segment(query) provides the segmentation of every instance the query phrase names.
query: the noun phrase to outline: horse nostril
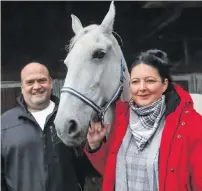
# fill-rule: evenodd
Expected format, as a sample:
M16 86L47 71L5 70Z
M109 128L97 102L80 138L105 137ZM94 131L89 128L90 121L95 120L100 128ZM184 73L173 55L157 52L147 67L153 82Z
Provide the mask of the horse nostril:
M77 125L76 121L72 120L70 120L68 126L69 126L68 131L69 136L70 135L74 135L72 136L76 135L77 131Z

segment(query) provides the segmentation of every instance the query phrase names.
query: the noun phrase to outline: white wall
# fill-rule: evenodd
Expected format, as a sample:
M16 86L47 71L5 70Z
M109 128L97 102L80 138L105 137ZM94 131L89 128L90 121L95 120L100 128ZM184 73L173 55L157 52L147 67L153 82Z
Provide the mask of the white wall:
M202 115L202 94L190 94L194 102L194 107L196 111Z

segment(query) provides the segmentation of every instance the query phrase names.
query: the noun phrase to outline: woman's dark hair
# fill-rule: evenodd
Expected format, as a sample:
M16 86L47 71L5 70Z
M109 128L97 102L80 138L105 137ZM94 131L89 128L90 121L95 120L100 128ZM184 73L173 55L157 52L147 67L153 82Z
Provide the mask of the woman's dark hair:
M155 49L151 49L144 52L139 53L136 57L131 67L130 72L131 74L132 69L137 65L142 63L145 64L149 65L156 69L157 69L162 80L163 83L166 77L168 80L168 87L166 91L163 93L167 94L166 93L171 91L174 89L173 85L173 81L171 75L171 71L172 65L169 60L166 53L160 50Z

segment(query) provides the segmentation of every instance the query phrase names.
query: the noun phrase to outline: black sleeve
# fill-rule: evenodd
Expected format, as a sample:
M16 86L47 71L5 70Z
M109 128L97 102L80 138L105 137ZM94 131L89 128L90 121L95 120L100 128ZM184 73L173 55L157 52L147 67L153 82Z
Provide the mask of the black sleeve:
M100 177L100 175L93 166L86 155L83 151L83 149L74 148L73 151L74 149L73 154L74 152L73 157L75 159L73 159L75 167L77 177L78 181L82 188L83 189L84 189L85 181L86 177Z
M106 135L103 139L103 140L100 144L96 149L92 149L88 146L90 145L88 143L86 149L88 151L86 152L93 153L94 153L98 151L101 147L103 142L106 143Z
M1 155L1 191L8 191L8 190L5 178L5 170L4 159Z

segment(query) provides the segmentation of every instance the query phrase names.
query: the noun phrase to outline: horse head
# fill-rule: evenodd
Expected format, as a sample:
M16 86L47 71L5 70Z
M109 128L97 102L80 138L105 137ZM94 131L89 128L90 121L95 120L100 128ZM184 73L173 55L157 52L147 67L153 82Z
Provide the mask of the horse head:
M75 34L70 43L69 48L69 52L64 62L68 69L64 84L64 86L61 91L59 108L56 116L55 123L57 134L64 143L69 146L80 146L86 139L89 123L92 120L96 117L100 119L104 123L112 124L115 102L119 98L119 94L121 94L121 100L129 100L129 75L126 63L119 45L116 39L113 35L113 27L115 15L115 7L112 1L108 12L100 25L90 25L86 27L83 27L80 21L76 16L72 15L72 28Z

